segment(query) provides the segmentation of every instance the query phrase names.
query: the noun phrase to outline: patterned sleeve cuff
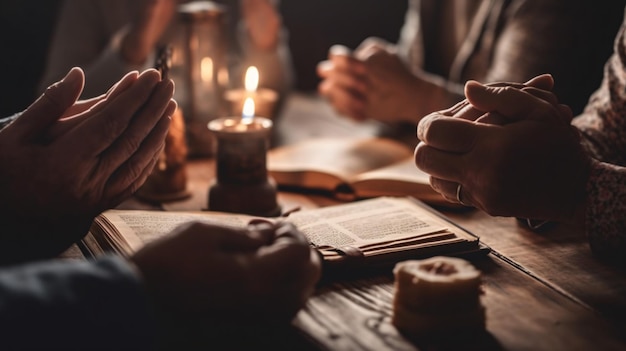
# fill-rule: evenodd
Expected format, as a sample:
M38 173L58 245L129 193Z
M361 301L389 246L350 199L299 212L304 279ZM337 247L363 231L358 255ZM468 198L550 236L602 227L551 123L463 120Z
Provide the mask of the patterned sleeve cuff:
M603 258L612 259L620 258L626 251L626 168L611 164L594 161L591 168L591 173L587 185L586 231L591 248L596 254Z

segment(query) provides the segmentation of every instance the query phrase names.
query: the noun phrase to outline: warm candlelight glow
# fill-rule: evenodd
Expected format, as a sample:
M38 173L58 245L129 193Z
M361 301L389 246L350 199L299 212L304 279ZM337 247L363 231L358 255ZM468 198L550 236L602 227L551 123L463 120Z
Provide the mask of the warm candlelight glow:
M223 67L220 69L219 69L217 77L218 83L221 86L225 87L228 85L229 81L229 73L227 68Z
M259 81L259 73L258 69L254 66L250 66L247 70L245 76L245 87L246 91L251 92L256 91L258 87Z
M247 124L251 124L252 122L252 117L254 116L255 112L255 106L254 102L252 98L248 97L245 101L243 109L242 118L242 123Z
M213 70L214 72L213 64L213 60L209 57L203 57L201 61L201 78L203 82L212 82L213 78Z

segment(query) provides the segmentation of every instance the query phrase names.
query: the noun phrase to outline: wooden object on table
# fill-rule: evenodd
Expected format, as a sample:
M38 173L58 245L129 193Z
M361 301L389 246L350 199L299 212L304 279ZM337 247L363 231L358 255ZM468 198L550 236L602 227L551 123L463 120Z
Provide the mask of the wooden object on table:
M138 190L136 195L143 200L156 203L176 201L187 198L191 195L187 189L187 176L186 161L188 153L185 136L185 123L182 110L178 107L172 116L170 126L165 141L165 145L157 163L145 182ZM171 57L172 53L171 48L166 46L160 49L154 66L162 73L162 79L168 79L169 71L171 67Z
M209 123L208 127L215 139L216 150L215 177L210 187L208 197L208 210L237 213L268 217L275 217L280 215L281 209L277 201L277 190L273 179L268 175L266 161L269 139L273 123L269 118L254 116L248 116L248 118L238 117L226 117L215 119Z
M340 281L320 287L294 321L295 326L313 340L324 350L482 350L624 350L626 343L620 331L592 310L583 306L527 275L523 271L496 257L491 255L471 262L482 272L484 295L482 300L487 312L485 331L460 340L453 335L444 340L420 340L412 341L402 335L391 323L393 296L393 277L389 271L373 276L357 278Z
M525 271L539 281L580 304L596 311L616 324L626 334L626 269L602 261L600 257L594 257L582 228L576 228L566 225L555 225L548 229L540 232L533 232L523 223L514 218L492 217L481 211L471 211L469 212L446 212L447 216L469 230L481 234L481 240L493 249L494 253Z

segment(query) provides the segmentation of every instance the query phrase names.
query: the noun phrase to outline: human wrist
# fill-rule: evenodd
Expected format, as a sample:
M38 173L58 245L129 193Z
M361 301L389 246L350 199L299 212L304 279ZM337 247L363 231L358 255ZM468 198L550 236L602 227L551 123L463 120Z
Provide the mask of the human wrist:
M422 102L430 97L423 98L423 96L429 95L430 93L424 82L412 75L407 77L407 80L401 89L401 98L402 100L400 104L399 114L400 120L417 125L422 118L428 114L427 110Z
M423 117L433 112L448 108L460 101L464 98L462 87L450 82L439 76L422 71L415 73L413 84L416 95L412 100L418 115L418 121Z

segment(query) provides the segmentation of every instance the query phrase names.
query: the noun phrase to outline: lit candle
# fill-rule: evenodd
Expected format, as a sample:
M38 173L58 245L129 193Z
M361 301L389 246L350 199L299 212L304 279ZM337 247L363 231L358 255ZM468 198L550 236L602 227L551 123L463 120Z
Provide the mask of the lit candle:
M278 98L278 93L271 89L263 88L259 88L260 74L258 70L255 66L250 66L246 71L244 81L244 89L232 89L225 92L225 99L230 103L232 115L241 115L246 99L251 98L256 106L256 115L265 117L272 118L274 114L274 108Z
M214 69L213 60L209 57L204 57L201 61L201 71L200 69L201 76L201 80L204 82L205 86L209 91L212 90L213 84L213 75Z
M246 92L249 94L256 92L258 87L259 79L259 74L258 69L254 66L252 66L248 68L246 72L244 84Z
M276 216L280 214L280 208L276 199L276 187L274 182L268 175L266 163L267 150L269 146L269 138L273 122L269 118L255 116L255 101L250 97L246 97L241 114L237 116L220 118L209 122L208 129L215 135L216 149L216 177L209 191L208 206L209 210L250 214L260 216Z

